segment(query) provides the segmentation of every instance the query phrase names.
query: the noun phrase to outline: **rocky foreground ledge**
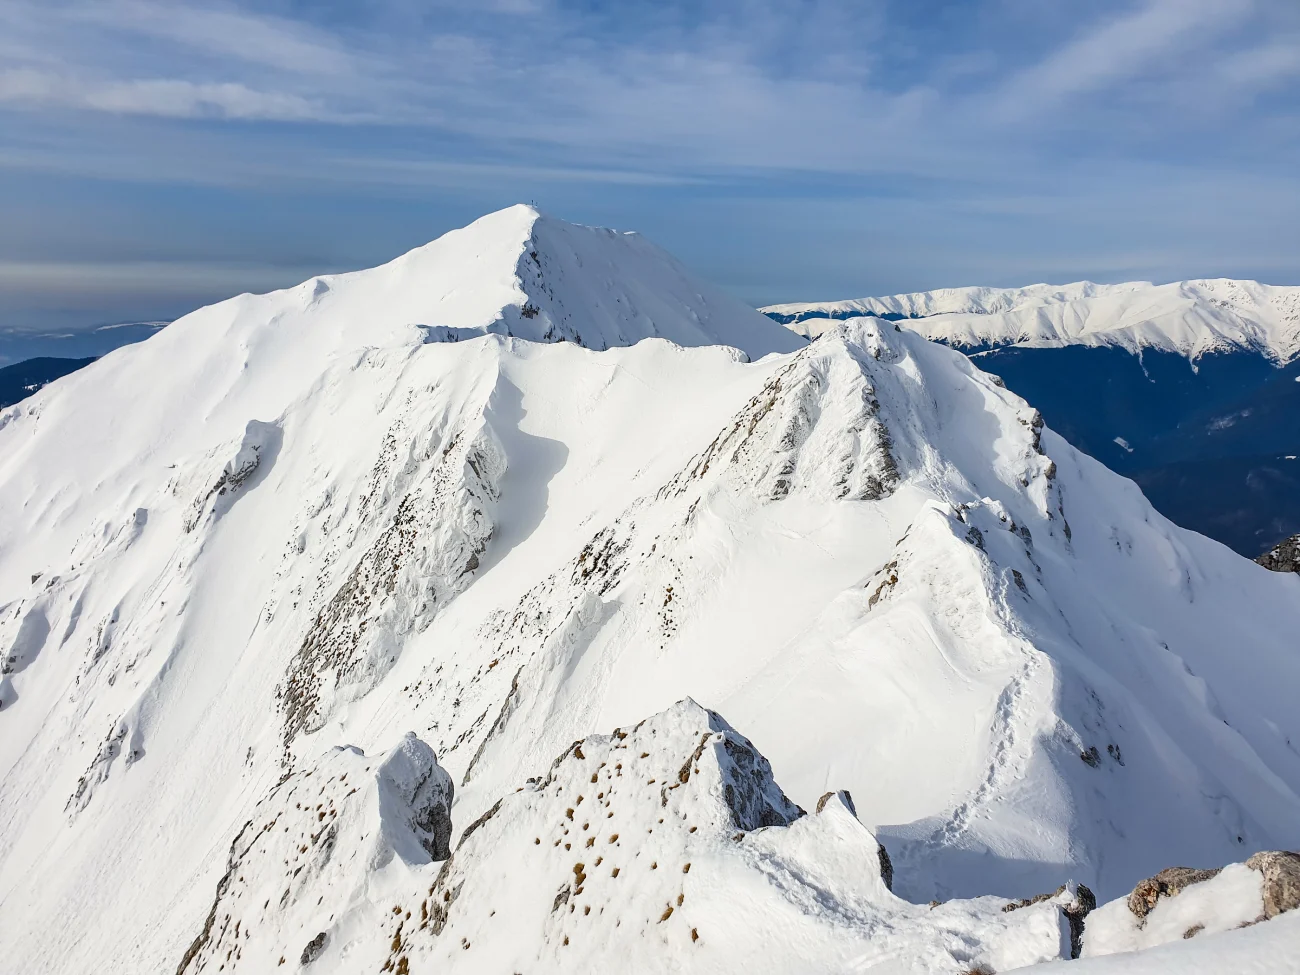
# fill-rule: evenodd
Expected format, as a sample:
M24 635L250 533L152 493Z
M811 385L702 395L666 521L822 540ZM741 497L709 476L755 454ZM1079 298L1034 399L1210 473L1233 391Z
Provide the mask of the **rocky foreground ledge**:
M1260 923L1300 906L1300 854L1274 851L1211 871L1174 867L1141 882L1129 896L1099 906L1088 887L1068 883L1052 892L1012 902L990 896L914 905L892 893L893 866L885 848L860 821L848 792L827 792L810 814L789 800L756 747L719 716L688 699L632 727L575 741L546 770L475 818L450 845L452 782L428 746L411 734L388 755L373 761L354 748L337 749L319 768L289 777L272 791L236 839L206 922L177 968L178 975L207 971L415 972L444 970L451 961L472 958L480 971L615 971L637 958L637 970L744 972L761 963L772 970L824 970L891 965L900 972L991 973L1049 961L1131 951Z

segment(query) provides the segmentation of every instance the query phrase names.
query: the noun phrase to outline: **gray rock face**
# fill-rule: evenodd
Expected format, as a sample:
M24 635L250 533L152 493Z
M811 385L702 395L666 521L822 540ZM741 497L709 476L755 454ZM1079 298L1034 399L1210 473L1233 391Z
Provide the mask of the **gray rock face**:
M1184 867L1171 867L1161 871L1153 877L1145 879L1138 884L1128 898L1128 908L1138 919L1144 919L1156 905L1161 897L1175 897L1188 886L1213 878L1220 872L1219 868L1207 870Z
M1280 914L1300 907L1300 853L1283 851L1264 851L1256 854L1246 861L1247 866L1260 872L1263 878L1264 918L1270 919Z
M1255 561L1259 564L1273 571L1284 572L1300 572L1300 535L1296 535L1281 542L1268 552L1258 557Z
M789 800L776 784L768 760L714 712L709 712L711 729L721 737L721 745L726 757L718 762L722 774L724 802L731 812L734 825L738 829L747 831L769 826L785 826L803 815L803 810ZM683 766L678 779L684 784L687 778L687 767ZM707 732L701 739L699 750L711 742Z
M324 949L327 939L327 934L324 932L319 932L304 948L300 957L300 964L304 966L308 965L315 961Z

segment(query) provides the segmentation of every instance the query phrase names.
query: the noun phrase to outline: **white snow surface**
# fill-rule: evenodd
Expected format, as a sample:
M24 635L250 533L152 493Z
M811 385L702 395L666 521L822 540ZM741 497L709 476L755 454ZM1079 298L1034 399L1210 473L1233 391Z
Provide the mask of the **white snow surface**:
M1146 950L1079 959L1068 963L1051 962L1017 970L1028 975L1225 975L1292 975L1300 971L1300 954L1296 951L1300 940L1300 912L1292 912L1269 921L1243 929L1179 940Z
M962 347L994 345L1058 346L1067 345L1116 346L1135 352L1148 348L1175 352L1195 359L1207 353L1248 349L1285 363L1300 353L1300 287L1272 286L1249 280L1213 279L1157 284L1138 282L1109 285L1081 282L1061 286L1041 284L1020 288L967 287L844 301L777 304L760 310L794 319L787 326L805 338L815 337L839 319L857 316L903 316L902 325L931 339Z
M1270 572L1160 517L1136 488L1046 430L1035 411L956 353L876 318L842 322L810 344L699 286L641 239L569 226L513 207L381 267L205 308L0 412L0 959L15 973L176 971L209 919L224 942L196 951L188 970L297 970L309 941L325 933L309 971L349 973L385 963L481 972L480 953L527 970L609 970L629 956L647 970L955 971L980 961L1005 969L1069 951L1055 902L1004 914L997 905L1081 881L1108 900L1172 863L1212 867L1300 844L1299 577ZM551 904L576 863L569 797L587 776L584 807L610 802L596 847L619 822L630 885L589 870L591 899L557 920ZM726 825L735 762L722 740L746 741L772 765L761 790L809 811ZM428 858L428 790L442 768L455 783L451 861ZM453 870L462 885L437 936L419 912ZM702 741L710 758L661 804L660 784ZM604 784L625 732L649 717L616 791ZM875 841L893 857L894 893L882 890ZM533 260L550 290L520 284ZM247 864L216 898L232 858ZM324 860L322 828L339 828Z
M1241 862L1227 866L1214 878L1189 885L1176 896L1161 898L1145 918L1140 919L1132 913L1125 898L1119 898L1101 906L1089 914L1083 944L1082 957L1091 957L1138 950L1187 938L1189 932L1195 937L1231 930L1253 922L1264 913L1261 873Z
M1216 975L1226 972L1266 975L1300 972L1300 912L1293 911L1262 923L1261 874L1242 863L1230 864L1212 879L1186 886L1176 897L1163 897L1142 923L1129 909L1126 898L1119 898L1092 911L1087 917L1081 960L1071 963L1066 971L1094 975ZM1059 972L1064 969L1056 965L1028 968L1023 971Z

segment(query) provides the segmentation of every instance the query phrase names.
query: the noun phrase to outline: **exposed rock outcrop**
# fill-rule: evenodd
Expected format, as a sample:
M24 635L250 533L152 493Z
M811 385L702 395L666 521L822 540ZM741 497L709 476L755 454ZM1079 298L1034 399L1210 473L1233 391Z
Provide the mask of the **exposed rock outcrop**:
M1285 572L1300 572L1300 533L1280 542L1270 550L1256 558L1257 563L1272 571Z
M279 689L286 751L300 733L318 730L339 703L366 694L396 662L405 636L428 625L434 614L472 583L496 527L493 512L507 464L504 450L492 429L484 424L474 431L455 433L421 465L420 475L396 504L389 521L313 619Z
M1097 907L1095 895L1086 885L1062 885L1052 892L1040 894L1030 898L1008 903L1001 909L1006 913L1048 901L1057 903L1068 926L1071 946L1070 957L1077 958L1081 955L1086 916Z
M1245 862L1247 866L1260 872L1263 882L1264 918L1272 918L1280 914L1300 907L1300 853L1284 851L1264 851L1254 855Z
M328 939L326 932L319 932L304 948L300 957L300 964L304 966L308 965L315 961L323 951Z
M1183 867L1174 867L1164 869L1154 876L1138 883L1127 899L1129 910L1139 919L1139 923L1154 909L1161 897L1175 897L1187 887L1213 878L1219 873L1219 869L1198 869Z

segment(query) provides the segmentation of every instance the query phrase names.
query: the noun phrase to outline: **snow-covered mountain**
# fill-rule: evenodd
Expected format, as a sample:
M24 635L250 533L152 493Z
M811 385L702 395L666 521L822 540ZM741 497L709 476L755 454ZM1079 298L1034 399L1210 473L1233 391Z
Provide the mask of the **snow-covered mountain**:
M1036 286L1020 289L966 288L852 301L770 306L765 312L803 336L813 336L849 317L878 316L977 356L981 367L993 372L1042 411L1050 425L1081 449L1135 480L1162 513L1253 558L1300 529L1300 336L1300 288L1267 286L1251 281L1217 280L1154 284Z
M809 338L827 327L827 321L869 316L908 321L908 327L938 342L969 349L1009 345L1048 346L1078 345L1119 347L1132 352L1149 349L1171 352L1194 359L1215 352L1250 350L1286 363L1300 354L1300 287L1278 287L1245 280L1218 279L1177 282L1163 285L1141 282L1108 285L1080 282L1062 286L1040 284L1014 289L973 287L842 301L778 304L760 310Z
M811 343L700 284L640 237L573 226L512 207L378 268L210 306L0 413L0 957L16 972L593 971L825 970L936 972L1013 967L1071 955L1088 896L1111 900L1172 863L1214 867L1300 844L1299 577L1271 572L1161 518L1136 488L1046 429L1039 413L960 354L879 319L844 322Z

